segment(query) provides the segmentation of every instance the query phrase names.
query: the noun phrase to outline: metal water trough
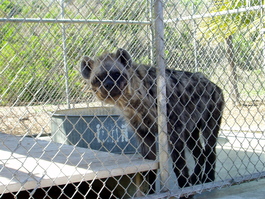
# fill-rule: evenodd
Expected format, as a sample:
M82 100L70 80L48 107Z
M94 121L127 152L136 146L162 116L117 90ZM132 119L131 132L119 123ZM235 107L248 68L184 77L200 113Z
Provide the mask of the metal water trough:
M90 108L83 108L60 110L55 112L52 116L51 124L52 136L52 140L56 142L61 143L73 145L81 147L89 148L102 151L106 151L116 153L133 153L137 152L138 144L133 132L125 121L120 115L117 110L112 107L94 107Z

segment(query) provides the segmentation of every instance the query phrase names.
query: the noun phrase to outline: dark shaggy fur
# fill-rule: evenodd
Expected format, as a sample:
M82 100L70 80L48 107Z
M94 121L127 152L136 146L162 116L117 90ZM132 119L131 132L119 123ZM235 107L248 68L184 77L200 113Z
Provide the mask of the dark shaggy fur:
M215 149L223 110L224 102L222 90L200 73L193 73L168 69L166 71L167 110L169 142L171 149L171 155L173 162L173 167L180 187L189 186L189 183L195 184L214 181L215 177L216 151ZM113 104L121 110L133 129L136 131L141 143L142 155L148 159L156 159L156 153L155 143L157 131L157 98L156 69L153 67L133 63L132 59L128 52L122 49L118 49L116 53L105 54L93 60L88 57L84 57L81 63L81 71L84 78L88 79L92 89L98 98L105 103ZM187 146L190 150L196 163L193 174L189 177L184 150ZM200 131L204 139L204 145L203 147L199 139Z

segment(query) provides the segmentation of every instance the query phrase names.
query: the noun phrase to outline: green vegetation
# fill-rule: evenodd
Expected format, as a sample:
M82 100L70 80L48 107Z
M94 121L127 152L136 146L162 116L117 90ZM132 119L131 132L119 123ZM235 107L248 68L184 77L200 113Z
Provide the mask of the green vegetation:
M247 70L261 69L264 61L264 57L260 62L259 56L260 58L262 54L262 46L257 46L262 43L262 34L260 34L260 31L263 27L263 23L259 20L264 14L262 10L258 11L247 11L239 12L239 9L242 8L247 8L253 6L264 5L264 0L250 0L246 1L236 0L223 0L225 1L214 0L210 11L213 13L216 13L229 10L237 10L238 12L232 13L231 12L225 15L217 15L211 18L207 18L200 24L199 29L200 31L198 35L205 40L213 39L216 43L224 41L226 42L226 53L229 64L227 68L230 72L230 76L229 80L231 85L231 94L234 104L240 104L240 91L238 87L239 75L237 70L239 68Z
M16 23L0 22L0 29L0 105L16 105L49 103L47 104L65 103L67 97L65 80L66 82L65 59L68 68L69 96L71 101L77 102L84 101L87 97L86 87L79 73L79 59L84 55L94 56L106 51L111 51L119 47L127 48L139 62L150 63L151 57L151 51L152 33L149 26L120 24L94 24L90 23L84 24L73 23L69 24L51 23ZM264 87L261 83L264 79L264 74L256 72L263 70L262 46L260 30L263 24L260 22L261 12L252 11L239 14L233 14L206 19L170 22L165 25L166 55L168 66L182 70L201 71L210 77L215 81L227 83L231 74L226 72L228 65L226 55L227 49L225 41L228 35L233 35L232 40L234 51L234 63L239 70L237 70L239 91L243 96L247 94L255 95L264 94ZM89 3L84 0L67 1L63 4L58 1L43 1L31 0L18 3L10 0L3 0L0 6L0 18L37 18L62 19L62 6L64 11L64 18L71 19L120 20L148 21L151 14L148 1L125 1L108 0L100 1L96 0ZM211 12L240 8L245 1L221 1L199 0L193 1L185 0L178 4L173 2L167 4L165 18L176 18L180 15L188 16L194 13L203 13L211 7ZM260 0L249 1L252 5L258 5ZM63 49L63 39L67 46ZM228 85L219 85L223 88ZM226 88L227 93L231 92Z
M147 32L147 27L136 25L131 26L120 24L68 24L50 23L46 24L42 23L0 23L0 76L1 80L0 87L0 92L1 98L0 105L13 105L48 103L61 103L66 101L67 96L66 92L64 59L66 59L68 71L69 92L68 94L72 101L76 101L85 97L84 89L85 85L79 73L79 59L84 55L94 56L108 50L110 51L118 47L125 47L138 57L140 52L142 58L146 60L150 53L149 44L145 39ZM64 8L64 18L77 19L98 19L113 20L117 19L128 20L145 20L145 14L146 2L138 1L130 3L130 7L126 6L120 9L120 2L112 3L114 1L96 1L88 4L84 1L78 1L77 6L66 2ZM0 17L29 18L49 18L54 19L62 17L62 7L57 1L53 2L45 1L29 1L19 4L12 3L12 1L5 0L0 6ZM63 39L65 38L66 50L63 49ZM65 37L62 35L63 27L65 30ZM130 10L134 7L138 9Z

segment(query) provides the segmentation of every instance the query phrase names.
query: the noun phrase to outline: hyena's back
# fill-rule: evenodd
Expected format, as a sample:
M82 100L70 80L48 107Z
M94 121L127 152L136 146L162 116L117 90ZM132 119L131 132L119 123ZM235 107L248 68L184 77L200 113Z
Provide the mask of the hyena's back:
M214 118L216 127L220 124L224 102L222 91L219 87L206 78L202 73L194 73L183 71L179 71L171 69L167 69L166 72L167 114L169 131L175 131L175 133L182 134L184 130L191 132L195 128L203 129L206 125L210 125L208 122L210 118ZM137 65L137 67L132 67L132 77L130 78L132 89L135 91L133 100L129 104L134 106L125 106L128 110L133 109L131 114L127 115L129 122L133 123L133 126L139 125L143 125L148 127L152 126L152 133L157 133L156 117L157 111L157 77L155 68L143 65ZM142 116L137 118L140 121L133 121L133 115L136 110ZM139 91L140 89L145 91Z
M168 101L167 105L168 119L173 126L174 122L179 121L177 126L175 123L175 128L179 129L185 125L186 130L192 132L193 129L197 127L202 129L211 122L210 118L214 118L216 127L220 125L218 121L221 119L224 101L222 91L219 87L206 78L203 74L199 73L192 73L188 72L171 70L167 70L166 73L169 78L167 78L167 97Z

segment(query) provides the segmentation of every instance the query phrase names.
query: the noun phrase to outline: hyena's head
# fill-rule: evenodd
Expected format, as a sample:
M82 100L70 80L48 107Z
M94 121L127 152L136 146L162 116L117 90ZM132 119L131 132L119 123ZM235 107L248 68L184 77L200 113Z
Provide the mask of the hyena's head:
M118 49L116 53L105 54L99 57L94 59L94 60L86 56L82 58L81 65L81 72L84 78L87 79L93 91L97 96L101 100L107 103L114 103L118 99L125 93L126 93L128 89L128 85L129 81L128 82L129 75L127 70L132 64L132 60L130 54L126 50L122 49Z

